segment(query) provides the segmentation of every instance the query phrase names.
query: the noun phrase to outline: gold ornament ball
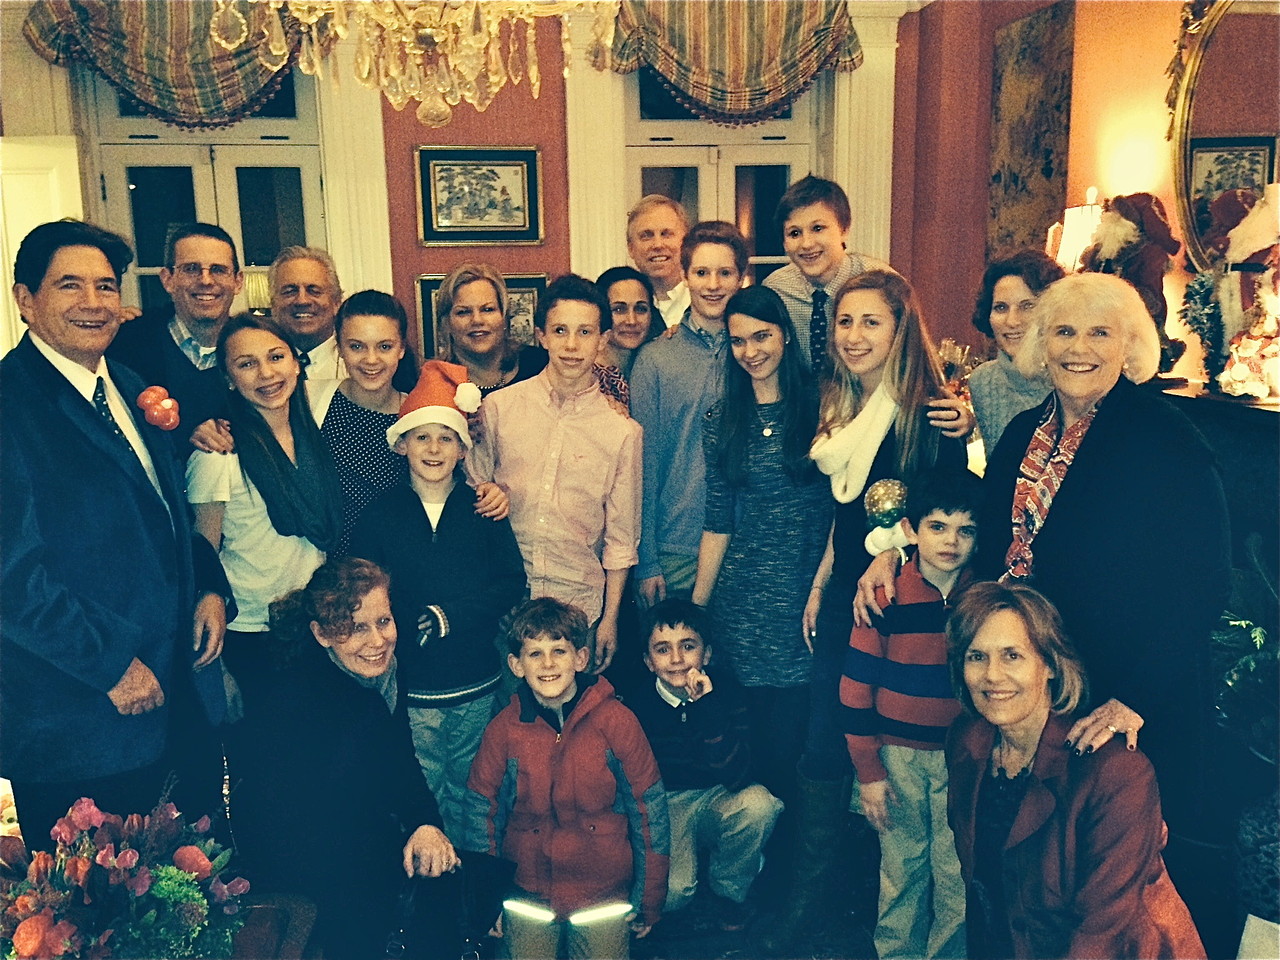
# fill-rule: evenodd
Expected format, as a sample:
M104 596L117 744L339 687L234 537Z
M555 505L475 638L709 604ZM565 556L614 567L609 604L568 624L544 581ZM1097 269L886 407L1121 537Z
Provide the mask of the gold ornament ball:
M889 527L898 522L905 514L907 495L907 486L897 479L882 479L872 484L866 491L864 498L869 527Z

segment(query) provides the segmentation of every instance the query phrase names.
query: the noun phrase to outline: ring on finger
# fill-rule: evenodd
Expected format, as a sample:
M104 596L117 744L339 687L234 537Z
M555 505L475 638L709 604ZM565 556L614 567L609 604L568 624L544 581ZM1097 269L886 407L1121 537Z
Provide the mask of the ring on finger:
M1108 724L1107 728L1113 735L1119 732L1118 728L1114 725Z

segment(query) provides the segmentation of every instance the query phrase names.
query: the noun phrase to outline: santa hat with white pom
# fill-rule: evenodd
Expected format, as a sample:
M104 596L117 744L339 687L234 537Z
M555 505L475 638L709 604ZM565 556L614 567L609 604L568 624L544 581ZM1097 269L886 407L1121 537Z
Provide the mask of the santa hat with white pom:
M392 449L406 432L427 424L442 424L454 430L468 449L472 444L465 414L475 413L480 407L481 395L478 387L468 380L468 371L464 366L433 359L425 362L421 369L418 382L401 405L398 421L385 431L389 445Z

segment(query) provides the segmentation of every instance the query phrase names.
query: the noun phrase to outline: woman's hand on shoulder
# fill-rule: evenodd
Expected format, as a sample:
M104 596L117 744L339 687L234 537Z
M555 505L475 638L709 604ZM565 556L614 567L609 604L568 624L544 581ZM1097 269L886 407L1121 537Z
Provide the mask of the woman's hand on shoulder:
M190 435L190 441L197 450L212 453L229 453L234 452L234 440L231 433L230 422L224 419L209 419L198 425Z
M1143 718L1130 708L1113 697L1075 723L1069 731L1064 745L1079 755L1089 754L1099 749L1116 735L1124 735L1127 748L1131 751L1137 749L1138 733L1144 723Z
M976 424L976 418L965 401L952 395L949 389L946 397L929 401L927 415L930 425L940 430L945 437L961 440L971 434Z
M497 483L490 481L479 483L474 489L476 494L475 512L484 517L497 521L507 518L510 511L510 502L508 496Z
M877 601L876 594L878 588L883 590L888 601L892 601L895 595L894 582L898 569L898 550L890 549L882 552L873 559L864 574L859 578L853 603L853 613L855 624L863 626L871 626L871 614L882 615L883 611Z
M437 877L446 872L451 872L462 864L451 843L439 828L429 825L422 825L415 830L406 843L403 850L403 865L407 876Z

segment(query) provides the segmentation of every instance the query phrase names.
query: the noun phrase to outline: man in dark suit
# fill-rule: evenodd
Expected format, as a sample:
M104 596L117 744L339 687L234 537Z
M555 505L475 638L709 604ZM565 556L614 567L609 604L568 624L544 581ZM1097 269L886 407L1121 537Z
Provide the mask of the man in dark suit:
M0 775L10 778L28 846L49 848L52 823L81 795L120 815L147 811L156 803L171 768L180 768L179 805L215 781L219 770L195 769L195 761L214 762L209 722L225 702L218 663L227 616L224 599L230 592L212 547L192 534L177 467L163 434L136 410L135 400L145 385L133 372L103 358L120 324L119 280L133 253L121 238L88 224L63 220L34 228L23 241L16 257L14 295L29 331L0 364L0 702ZM208 708L198 722L197 694ZM214 810L190 808L193 817Z
M190 441L202 449L230 450L232 445L228 432L217 428L215 419L226 417L226 382L216 367L215 350L217 339L245 282L233 239L219 226L202 223L177 224L166 239L164 263L158 277L172 301L171 308L147 313L122 325L106 356L130 367L148 383L164 386L179 403L183 425L172 435L179 459L185 460L191 452Z

